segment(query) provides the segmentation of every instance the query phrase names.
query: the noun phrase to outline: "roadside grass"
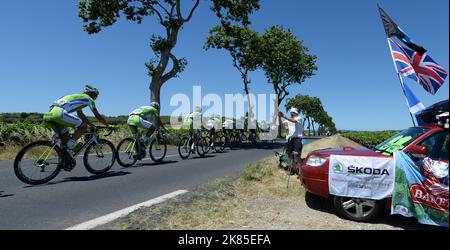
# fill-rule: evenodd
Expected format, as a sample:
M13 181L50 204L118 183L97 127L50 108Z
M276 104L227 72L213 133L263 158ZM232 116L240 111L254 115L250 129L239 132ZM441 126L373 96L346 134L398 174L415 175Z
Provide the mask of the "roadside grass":
M278 157L271 157L250 165L243 171L240 177L229 177L215 180L179 197L174 198L166 202L147 208L143 208L100 229L128 230L184 230L188 229L199 230L205 230L226 229L238 227L245 230L246 221L252 221L256 215L252 208L252 204L248 204L248 200L260 199L277 202L299 201L304 198L305 192L295 175L291 177L289 189L287 188L288 178L286 171L278 167ZM271 212L277 210L276 205L271 202L266 202L263 207L258 208L258 213Z
M22 147L16 146L8 146L4 145L6 146L0 146L0 161L7 160L13 160Z

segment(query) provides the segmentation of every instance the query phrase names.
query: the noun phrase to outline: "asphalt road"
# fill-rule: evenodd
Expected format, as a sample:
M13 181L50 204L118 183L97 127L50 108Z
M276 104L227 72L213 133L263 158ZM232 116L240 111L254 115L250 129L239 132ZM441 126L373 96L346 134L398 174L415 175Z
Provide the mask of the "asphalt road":
M154 164L150 159L140 162L134 167L125 169L116 164L107 175L99 176L94 176L85 169L79 157L77 167L71 172L62 172L48 184L37 186L30 186L19 181L14 174L12 161L0 161L0 229L63 229L148 200L178 190L189 190L199 185L215 179L239 174L248 164L269 156L274 155L274 150L279 150L283 144L272 144L259 149L253 148L234 150L219 154L212 154L205 158L192 157L187 160L181 160L175 148L169 148L165 162L161 164Z

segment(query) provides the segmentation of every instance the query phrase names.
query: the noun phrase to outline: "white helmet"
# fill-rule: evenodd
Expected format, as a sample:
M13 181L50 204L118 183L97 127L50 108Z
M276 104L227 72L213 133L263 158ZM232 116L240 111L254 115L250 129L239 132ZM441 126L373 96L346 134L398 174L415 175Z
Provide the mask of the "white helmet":
M198 106L196 107L195 108L195 112L201 113L202 112L202 108Z
M152 107L158 110L160 110L160 104L157 102L152 102L151 105Z

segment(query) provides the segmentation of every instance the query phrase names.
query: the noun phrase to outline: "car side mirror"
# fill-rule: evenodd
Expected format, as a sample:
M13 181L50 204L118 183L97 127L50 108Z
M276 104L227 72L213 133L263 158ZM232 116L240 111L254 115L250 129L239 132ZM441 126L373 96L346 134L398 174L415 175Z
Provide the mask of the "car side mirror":
M424 146L415 145L410 148L409 152L413 157L421 159L426 158L428 155L428 149Z

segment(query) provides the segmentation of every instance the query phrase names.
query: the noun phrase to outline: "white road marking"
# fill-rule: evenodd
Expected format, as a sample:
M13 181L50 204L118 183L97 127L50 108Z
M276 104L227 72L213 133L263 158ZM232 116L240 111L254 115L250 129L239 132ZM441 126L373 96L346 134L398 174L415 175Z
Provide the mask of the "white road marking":
M139 204L135 205L129 207L109 214L99 217L77 225L64 229L67 230L89 230L99 226L110 222L121 217L125 216L142 207L149 207L159 203L163 202L168 199L173 198L179 195L184 194L188 192L187 190L179 190L174 192L161 196Z

